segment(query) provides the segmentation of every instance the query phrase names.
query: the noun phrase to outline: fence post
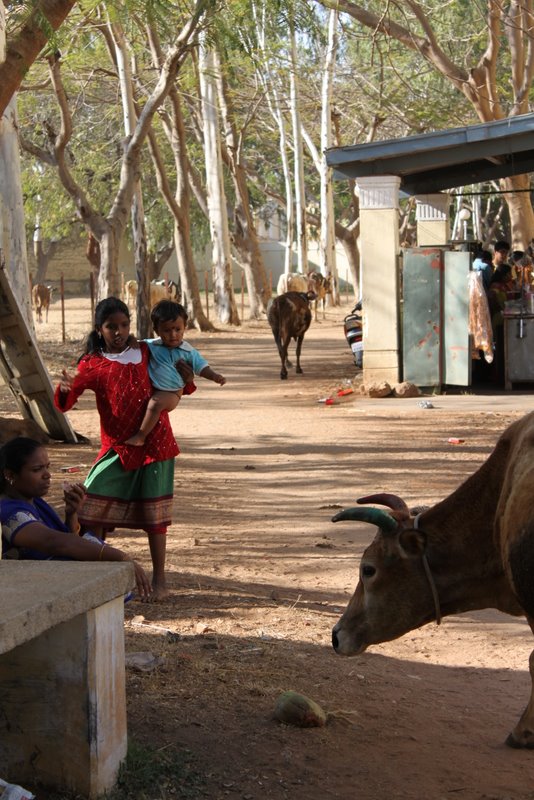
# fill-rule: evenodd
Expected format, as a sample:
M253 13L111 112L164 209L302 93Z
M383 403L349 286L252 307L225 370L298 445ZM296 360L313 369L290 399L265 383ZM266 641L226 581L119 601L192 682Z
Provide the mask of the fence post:
M209 321L209 284L208 271L205 271L205 282L206 304L206 317Z
M245 285L244 272L242 269L241 274L241 319L243 322L244 316L244 293Z
M121 272L121 293L120 297L123 302L125 301L125 287L124 272ZM92 275L93 277L93 272Z
M62 341L64 344L66 340L65 329L65 314L64 291L64 275L61 271L60 278L60 288L61 310L62 336Z

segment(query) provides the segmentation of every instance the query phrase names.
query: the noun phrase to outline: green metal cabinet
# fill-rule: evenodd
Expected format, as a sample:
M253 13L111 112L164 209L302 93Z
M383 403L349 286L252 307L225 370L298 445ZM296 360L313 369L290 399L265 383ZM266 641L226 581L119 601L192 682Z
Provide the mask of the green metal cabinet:
M440 387L444 384L466 386L471 384L471 358L468 328L469 316L468 277L472 258L469 252L452 250L444 247L426 247L422 248L409 248L403 251L402 285L403 289L402 348L403 379L425 387Z

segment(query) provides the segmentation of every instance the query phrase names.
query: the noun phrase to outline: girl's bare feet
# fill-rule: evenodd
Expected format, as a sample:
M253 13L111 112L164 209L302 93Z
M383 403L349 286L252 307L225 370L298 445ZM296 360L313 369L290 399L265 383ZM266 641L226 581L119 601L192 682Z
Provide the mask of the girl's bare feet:
M153 582L151 595L147 598L147 602L158 603L163 602L169 598L170 594L169 590L167 588L165 583L159 584Z

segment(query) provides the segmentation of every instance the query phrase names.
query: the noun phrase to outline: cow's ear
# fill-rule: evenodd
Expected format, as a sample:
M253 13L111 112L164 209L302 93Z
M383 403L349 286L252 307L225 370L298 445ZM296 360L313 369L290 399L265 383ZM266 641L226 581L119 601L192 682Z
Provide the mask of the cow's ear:
M424 553L426 546L426 537L422 531L411 529L405 529L399 535L399 544L401 548L407 555L412 557L416 556L421 557Z

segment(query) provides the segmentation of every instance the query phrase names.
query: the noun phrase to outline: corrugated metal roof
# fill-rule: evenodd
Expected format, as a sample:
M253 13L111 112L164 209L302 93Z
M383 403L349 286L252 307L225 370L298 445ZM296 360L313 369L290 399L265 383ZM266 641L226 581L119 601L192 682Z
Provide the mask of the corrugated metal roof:
M492 122L364 144L327 149L326 154L327 164L334 169L334 179L342 179L384 175L398 175L401 179L401 191L407 194L423 194L528 172L534 171L534 113Z

